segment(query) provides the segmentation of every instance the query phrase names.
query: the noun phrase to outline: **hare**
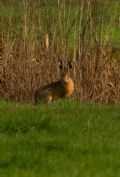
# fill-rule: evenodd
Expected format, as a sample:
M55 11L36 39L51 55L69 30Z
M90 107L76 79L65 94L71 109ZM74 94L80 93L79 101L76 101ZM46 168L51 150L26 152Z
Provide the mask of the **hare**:
M59 65L59 69L62 70L61 78L60 80L44 86L36 90L34 100L35 100L35 104L38 103L49 103L55 100L62 99L66 97L67 97L71 96L74 91L74 84L73 80L70 76L70 71L73 67L73 63L71 62L72 61L68 62L68 66L63 68L62 62L60 60Z

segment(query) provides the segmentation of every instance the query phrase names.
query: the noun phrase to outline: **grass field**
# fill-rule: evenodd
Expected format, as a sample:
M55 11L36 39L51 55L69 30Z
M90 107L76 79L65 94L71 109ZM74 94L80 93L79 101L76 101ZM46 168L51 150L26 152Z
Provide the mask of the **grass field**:
M113 106L94 104L94 105L86 103L76 102L72 100L64 100L66 101L61 101L48 105L36 105L38 106L23 104L0 102L0 177L5 177L73 177L120 177L120 132L120 106Z
M15 0L10 3L9 0L1 0L0 5L0 69L2 68L2 72L0 71L0 99L7 99L9 102L0 101L0 177L120 177L120 105L108 105L94 104L79 102L70 99L56 102L51 104L36 105L21 103L13 103L9 100L29 102L33 101L35 90L46 83L50 83L57 79L57 62L59 58L65 62L69 59L75 59L75 73L74 71L75 90L77 98L85 100L98 101L108 103L120 103L119 63L120 43L119 26L120 28L120 4L118 0L114 1L112 0L82 1L78 6L78 0L70 2L66 0L62 1L47 0L41 1L21 1ZM45 44L48 39L48 50ZM33 63L35 58L37 62ZM56 1L58 5L54 4Z

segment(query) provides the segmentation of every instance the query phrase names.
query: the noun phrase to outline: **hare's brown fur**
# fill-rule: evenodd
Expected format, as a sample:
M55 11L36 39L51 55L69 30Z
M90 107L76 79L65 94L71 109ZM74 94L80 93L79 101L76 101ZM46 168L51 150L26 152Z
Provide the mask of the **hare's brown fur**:
M73 80L70 76L70 69L72 68L72 64L71 67L67 68L66 70L66 67L62 73L61 79L60 80L44 86L36 90L35 95L35 103L48 102L48 103L55 100L62 99L68 96L71 96L74 91L74 84ZM60 69L63 69L61 63L60 65Z

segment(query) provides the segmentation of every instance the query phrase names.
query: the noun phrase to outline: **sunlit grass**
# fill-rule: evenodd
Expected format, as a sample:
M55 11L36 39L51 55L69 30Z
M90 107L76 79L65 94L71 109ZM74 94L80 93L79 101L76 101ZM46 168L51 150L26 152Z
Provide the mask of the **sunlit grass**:
M49 176L56 177L66 176L77 177L82 176L86 177L90 176L99 177L97 176L110 177L119 176L119 165L120 153L119 149L120 143L119 133L120 127L119 120L120 122L120 107L116 106L94 105L86 103L82 103L71 100L67 100L63 101L59 101L49 105L39 105L35 106L31 105L1 102L0 105L0 176L5 177L31 177L40 176L45 177Z

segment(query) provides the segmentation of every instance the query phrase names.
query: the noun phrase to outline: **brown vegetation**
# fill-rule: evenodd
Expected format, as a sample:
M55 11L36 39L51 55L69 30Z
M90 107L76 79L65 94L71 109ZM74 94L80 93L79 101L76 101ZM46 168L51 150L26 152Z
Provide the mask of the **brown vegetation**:
M88 100L93 102L116 103L120 103L120 50L113 48L112 42L109 34L105 34L107 39L103 39L101 35L102 27L98 31L95 26L96 21L93 11L93 7L90 0L86 2L81 2L81 6L78 6L78 11L74 20L70 20L70 17L66 17L66 21L63 21L64 17L62 13L64 10L64 6L63 2L58 4L56 7L58 12L56 19L52 24L51 18L50 20L47 4L43 4L46 6L46 12L44 15L46 29L42 31L40 21L36 13L36 3L30 10L29 2L24 0L24 18L21 19L19 28L13 35L14 25L11 18L7 21L3 22L2 17L0 22L3 30L5 24L7 27L7 32L2 31L0 37L0 98L8 100L21 101L32 103L34 100L34 96L36 89L44 85L52 82L58 80L60 76L57 67L58 60L65 62L69 60L73 60L75 64L75 67L73 76L75 84L75 92L74 97L80 100ZM74 33L74 41L72 47L69 44L68 38L70 33ZM83 12L87 6L88 10L87 18L83 20ZM63 33L63 22L67 30ZM110 26L114 27L114 22L112 21Z

